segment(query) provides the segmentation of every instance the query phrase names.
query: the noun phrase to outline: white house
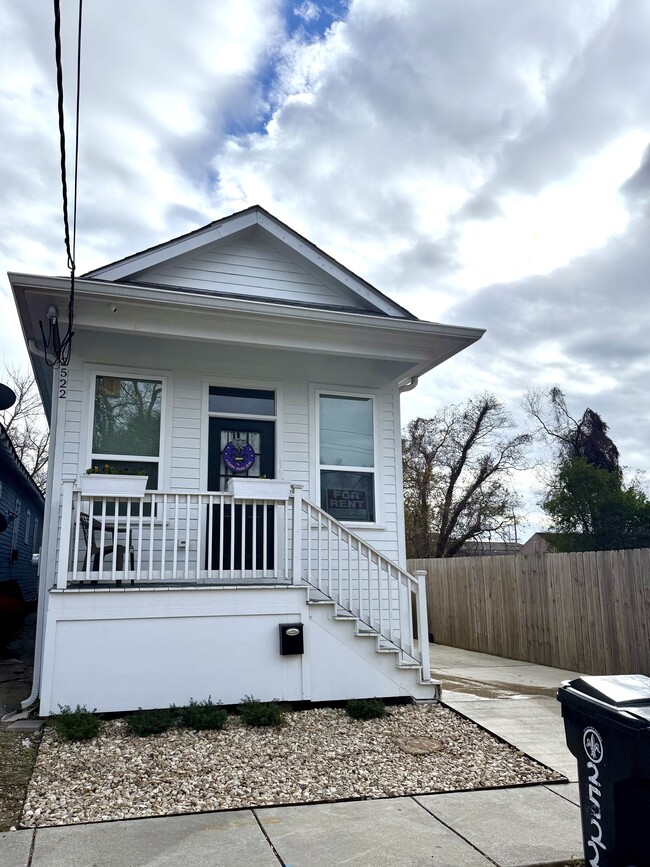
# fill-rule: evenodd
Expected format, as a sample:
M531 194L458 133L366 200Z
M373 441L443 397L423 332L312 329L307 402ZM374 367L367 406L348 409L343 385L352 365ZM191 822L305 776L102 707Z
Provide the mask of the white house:
M440 685L430 680L428 645L414 640L413 622L427 635L424 579L405 572L400 439L400 391L415 387L417 378L478 339L483 331L420 321L260 207L251 207L193 232L93 271L76 281L73 348L69 366L53 369L45 362L40 325L55 317L66 327L70 279L10 273L23 330L53 433L40 576L41 585L34 693L45 716L66 704L113 711L187 703L190 697L236 703L246 694L265 699L326 701L356 697L409 695L419 699L436 699ZM87 468L107 466L141 477L85 475Z

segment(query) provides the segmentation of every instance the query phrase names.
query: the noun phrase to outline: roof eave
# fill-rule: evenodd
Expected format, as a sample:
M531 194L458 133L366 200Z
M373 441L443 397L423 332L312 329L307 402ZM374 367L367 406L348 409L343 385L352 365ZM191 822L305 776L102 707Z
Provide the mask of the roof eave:
M414 315L324 251L259 205L255 205L172 239L86 273L81 277L88 279L99 278L112 281L128 281L139 273L164 261L191 252L206 243L211 243L258 225L264 229L278 241L292 247L296 253L300 253L325 272L365 298L390 315L416 320Z

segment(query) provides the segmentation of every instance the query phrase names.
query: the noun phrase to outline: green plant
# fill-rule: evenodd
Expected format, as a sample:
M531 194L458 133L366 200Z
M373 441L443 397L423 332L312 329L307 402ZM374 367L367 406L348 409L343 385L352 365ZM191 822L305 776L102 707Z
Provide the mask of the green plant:
M102 721L84 706L77 705L74 711L68 706L59 706L59 714L53 716L50 721L55 730L66 740L87 740L96 737L100 732L102 725Z
M198 702L191 699L189 705L180 709L181 722L184 726L198 730L217 729L222 729L228 719L228 714L225 708L219 703L213 703L210 695L207 700Z
M244 696L241 703L238 707L239 716L246 725L252 727L276 727L281 726L284 720L284 716L281 708L275 701L267 702L263 702L251 696Z
M166 709L159 709L145 710L141 708L127 718L127 724L131 733L140 736L144 736L163 733L179 722L179 713L177 708L173 705Z
M118 467L108 464L101 465L103 466L94 465L86 470L85 474L90 475L94 474L113 475L129 475L144 476L149 474L145 470L125 467Z
M378 698L372 698L368 699L360 699L347 701L346 710L351 718L359 720L367 720L384 717L387 712L384 702Z

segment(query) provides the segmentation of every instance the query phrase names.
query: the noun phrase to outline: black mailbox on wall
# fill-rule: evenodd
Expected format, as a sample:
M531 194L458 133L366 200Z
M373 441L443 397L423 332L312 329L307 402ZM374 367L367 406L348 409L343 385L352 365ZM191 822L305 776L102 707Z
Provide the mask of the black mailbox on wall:
M279 624L280 644L280 654L285 655L304 654L304 644L303 623L299 623Z

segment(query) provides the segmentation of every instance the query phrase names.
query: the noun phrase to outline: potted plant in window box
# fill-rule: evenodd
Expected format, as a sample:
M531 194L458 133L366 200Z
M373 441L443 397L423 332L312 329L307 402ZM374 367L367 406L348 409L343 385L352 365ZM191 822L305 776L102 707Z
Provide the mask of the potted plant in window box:
M144 497L148 478L145 473L113 465L106 464L101 466L92 466L80 478L79 484L82 494L89 496L124 497Z

